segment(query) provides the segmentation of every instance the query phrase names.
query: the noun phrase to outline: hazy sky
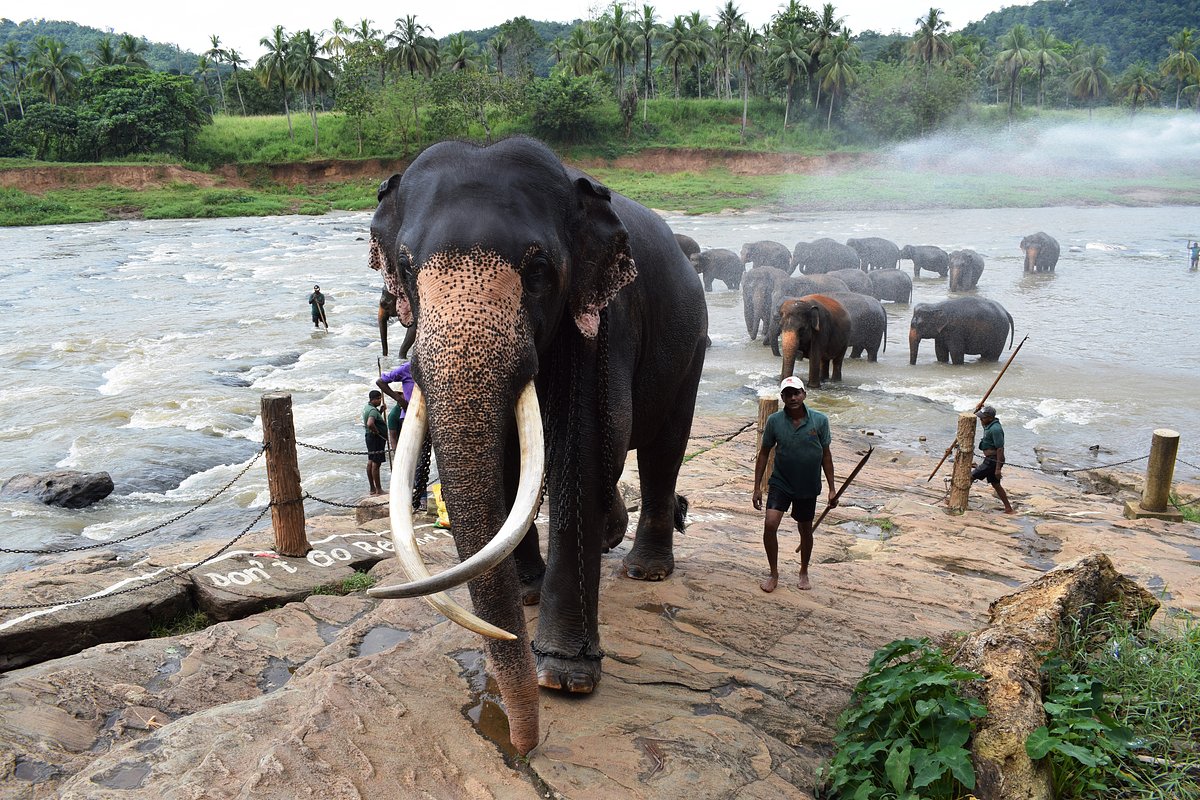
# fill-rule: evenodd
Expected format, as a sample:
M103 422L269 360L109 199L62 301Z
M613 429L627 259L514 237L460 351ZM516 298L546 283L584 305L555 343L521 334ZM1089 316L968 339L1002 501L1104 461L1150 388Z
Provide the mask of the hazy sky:
M169 3L127 0L108 3L95 0L13 0L0 9L0 15L17 22L39 18L71 21L105 30L144 36L151 41L177 44L185 50L198 53L210 47L209 36L217 33L224 48L234 48L251 62L264 52L257 42L279 23L289 32L309 28L315 32L331 27L335 15L351 26L364 17L386 33L393 29L396 18L412 14L438 38L466 29L485 29L522 15L537 20L566 22L593 17L609 3L590 0L451 0L413 4L365 0L345 4L299 0L277 3L258 0L204 0ZM916 26L914 21L928 12L930 0L842 0L834 5L853 33L870 28L885 33L898 30L909 35ZM1006 5L1021 4L997 0L943 0L936 5L954 30ZM661 22L699 10L712 21L725 0L649 0ZM787 0L735 0L735 5L750 25L761 27L785 4ZM805 4L819 12L823 4L814 0ZM640 9L647 0L639 0L630 7Z

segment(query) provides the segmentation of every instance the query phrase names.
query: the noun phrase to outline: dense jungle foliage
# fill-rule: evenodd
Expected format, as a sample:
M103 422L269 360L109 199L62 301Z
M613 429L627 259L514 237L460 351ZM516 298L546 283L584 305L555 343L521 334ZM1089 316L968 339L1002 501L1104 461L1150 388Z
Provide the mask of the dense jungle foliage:
M436 40L414 14L400 18L388 33L366 18L352 26L337 18L329 30L287 31L278 25L259 41L265 52L252 61L211 35L211 48L195 56L127 34L116 36L69 23L0 21L0 156L64 162L168 156L200 165L329 157L405 156L442 137L488 139L515 132L532 133L563 147L586 143L609 156L635 147L674 146L788 150L871 146L958 125L1009 121L1050 109L1122 106L1132 112L1156 105L1200 110L1200 64L1192 21L1200 0L1171 4L1156 0L1134 8L1109 0L1066 3L1052 0L1002 10L956 33L937 7L915 21L912 35L850 32L830 2L818 12L793 0L757 29L728 0L711 20L698 11L662 21L648 4L637 9L616 1L591 20L560 25L517 17L489 31L463 31ZM211 119L281 115L287 120L287 139L220 142L198 135ZM1122 59L1139 58L1118 74L1117 46ZM1098 38L1074 38L1077 30Z

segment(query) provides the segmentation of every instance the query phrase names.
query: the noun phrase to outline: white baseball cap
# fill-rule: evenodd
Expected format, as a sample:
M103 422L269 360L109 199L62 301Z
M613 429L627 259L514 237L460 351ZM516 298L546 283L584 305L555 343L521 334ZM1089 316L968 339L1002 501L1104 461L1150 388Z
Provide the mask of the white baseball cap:
M780 385L780 391L781 393L786 389L792 388L801 391L806 391L803 381L797 377L793 376L789 376L782 381Z

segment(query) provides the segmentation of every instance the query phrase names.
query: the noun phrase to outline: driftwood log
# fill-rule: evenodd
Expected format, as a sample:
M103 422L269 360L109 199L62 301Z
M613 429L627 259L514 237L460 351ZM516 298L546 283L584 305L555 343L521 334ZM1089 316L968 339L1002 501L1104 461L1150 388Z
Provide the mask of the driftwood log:
M971 745L976 776L976 796L990 800L1052 800L1049 768L1028 758L1024 745L1030 733L1047 722L1042 703L1039 669L1047 652L1053 650L1074 629L1087 630L1089 618L1103 611L1114 612L1137 628L1147 624L1160 605L1147 590L1119 573L1105 554L1094 553L1045 573L1016 592L999 598L990 605L990 623L958 644L954 662L987 678L969 688L987 706L989 715L980 721Z

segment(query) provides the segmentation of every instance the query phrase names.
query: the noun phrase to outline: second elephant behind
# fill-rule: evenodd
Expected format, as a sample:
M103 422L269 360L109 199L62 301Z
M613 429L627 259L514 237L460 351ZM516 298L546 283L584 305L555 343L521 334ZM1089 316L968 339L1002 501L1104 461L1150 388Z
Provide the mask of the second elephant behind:
M936 304L920 303L914 306L909 332L910 364L916 364L920 340L934 338L937 361L962 365L965 355L979 355L981 361L997 361L1004 349L1006 337L1010 347L1015 336L1015 325L1012 317L1001 304L993 300L969 296L952 298Z
M979 279L984 269L984 260L976 251L969 249L952 251L949 256L949 292L963 292L975 289Z
M722 281L728 289L739 289L745 268L739 256L731 250L720 248L713 248L693 255L690 259L697 272L702 275L705 291L713 292L713 283L714 279Z

